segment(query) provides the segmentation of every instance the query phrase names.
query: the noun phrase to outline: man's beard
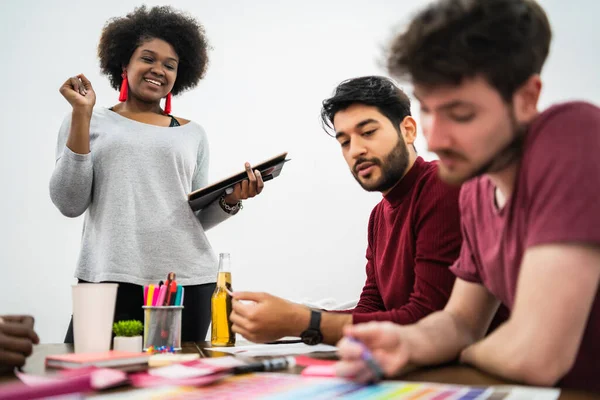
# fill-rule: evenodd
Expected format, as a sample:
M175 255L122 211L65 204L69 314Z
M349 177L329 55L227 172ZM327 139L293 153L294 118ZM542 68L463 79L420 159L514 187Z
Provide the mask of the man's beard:
M359 158L352 169L353 175L362 188L368 191L373 191L384 192L390 189L398 183L404 175L409 162L409 155L407 147L402 137L399 134L397 144L384 159L384 162L377 158ZM359 177L356 168L359 164L364 162L368 162L380 167L381 172L381 176L376 182L368 184L363 182Z
M516 127L513 133L513 137L510 142L495 155L486 163L473 173L469 179L482 175L501 171L510 165L521 156L525 138L526 126Z
M528 127L527 125L518 125L513 111L510 116L512 136L511 140L497 152L486 162L467 176L454 178L449 176L441 176L446 183L459 185L469 180L482 175L502 171L521 157L523 148ZM460 156L464 159L467 158Z

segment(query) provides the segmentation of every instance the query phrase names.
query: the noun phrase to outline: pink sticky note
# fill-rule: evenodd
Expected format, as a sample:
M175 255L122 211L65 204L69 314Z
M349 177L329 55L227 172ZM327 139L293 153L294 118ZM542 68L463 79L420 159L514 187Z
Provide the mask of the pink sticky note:
M111 388L119 385L124 383L128 381L127 373L123 371L114 369L106 368L101 368L92 372L92 387L97 390Z
M336 376L335 368L335 364L330 365L314 365L306 367L301 373L301 375L306 376L334 377Z
M334 360L328 360L313 358L308 356L302 355L295 357L296 363L296 365L302 366L306 366L306 367L314 365L320 365L327 366L335 364L337 362Z
M229 375L225 373L218 373L207 375L182 378L167 378L151 375L146 372L141 373L134 373L129 376L131 382L134 387L156 387L169 385L186 386L202 386L211 384Z
M64 378L72 378L78 376L91 375L91 383L93 388L97 390L110 388L121 384L127 381L128 377L126 372L117 369L105 368L100 368L92 366L88 367L71 369L61 370L58 375Z

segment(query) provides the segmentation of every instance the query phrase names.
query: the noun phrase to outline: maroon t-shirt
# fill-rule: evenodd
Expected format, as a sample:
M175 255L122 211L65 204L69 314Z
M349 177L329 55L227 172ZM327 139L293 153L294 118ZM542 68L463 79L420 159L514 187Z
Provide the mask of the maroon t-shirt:
M542 244L561 243L584 243L600 246L600 108L587 103L573 102L553 106L538 116L529 128L513 193L503 208L499 210L495 207L494 186L487 176L474 179L463 185L460 202L463 232L463 244L459 258L451 269L461 279L482 284L511 310L514 304L517 281L523 256L527 248ZM564 387L600 390L600 297L597 291L574 367L557 385ZM577 265L571 265L572 271L576 272Z

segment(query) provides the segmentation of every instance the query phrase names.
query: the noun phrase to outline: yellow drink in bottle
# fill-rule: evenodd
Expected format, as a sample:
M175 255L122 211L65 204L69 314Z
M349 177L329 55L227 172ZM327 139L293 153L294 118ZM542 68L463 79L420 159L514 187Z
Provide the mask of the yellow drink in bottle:
M220 347L225 346L235 346L235 334L232 330L232 324L230 320L230 316L232 309L232 299L227 290L232 291L230 264L230 257L228 253L220 253L219 267L216 287L211 299L212 324L211 337L211 345Z

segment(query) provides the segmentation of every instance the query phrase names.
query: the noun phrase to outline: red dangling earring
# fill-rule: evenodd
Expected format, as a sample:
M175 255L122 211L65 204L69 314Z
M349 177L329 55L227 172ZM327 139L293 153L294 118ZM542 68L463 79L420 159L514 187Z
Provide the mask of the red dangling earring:
M171 111L172 95L170 91L166 97L166 99L164 111L165 114L170 115L171 113Z
M122 83L120 89L119 100L120 102L124 102L127 100L128 96L128 81L126 71L124 71L121 76L123 77Z

